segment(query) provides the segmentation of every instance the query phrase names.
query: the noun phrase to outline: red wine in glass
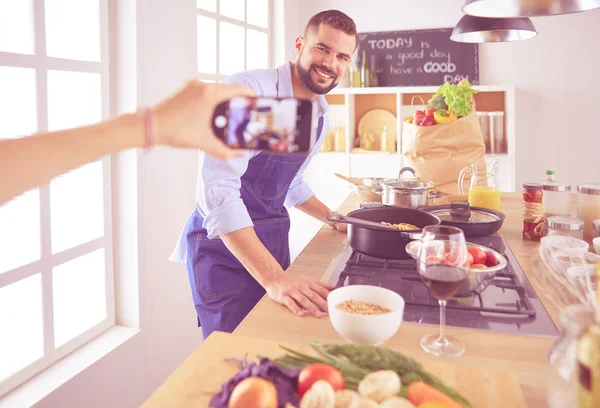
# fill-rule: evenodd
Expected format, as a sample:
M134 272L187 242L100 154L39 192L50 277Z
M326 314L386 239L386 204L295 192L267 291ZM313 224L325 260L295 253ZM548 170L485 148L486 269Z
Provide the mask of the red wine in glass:
M462 285L466 280L468 276L468 270L464 268L459 268L455 266L442 264L432 264L420 269L420 275L422 280L429 289L432 295L439 300L447 300L453 297L460 289Z

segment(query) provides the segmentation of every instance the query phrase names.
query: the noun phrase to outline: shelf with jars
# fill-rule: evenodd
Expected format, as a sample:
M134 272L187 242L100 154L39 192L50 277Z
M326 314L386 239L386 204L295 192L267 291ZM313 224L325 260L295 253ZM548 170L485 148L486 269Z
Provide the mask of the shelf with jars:
M321 152L343 152L347 154L350 177L363 177L365 169L373 165L372 172L388 177L392 176L403 167L402 152L402 131L404 118L411 116L418 110L423 110L424 106L437 90L437 86L391 87L363 87L351 86L349 79L326 95L330 110L330 122L328 138ZM500 184L502 191L515 191L515 86L504 86L473 85L479 92L474 96L476 109L486 147L486 155L498 157L501 177Z

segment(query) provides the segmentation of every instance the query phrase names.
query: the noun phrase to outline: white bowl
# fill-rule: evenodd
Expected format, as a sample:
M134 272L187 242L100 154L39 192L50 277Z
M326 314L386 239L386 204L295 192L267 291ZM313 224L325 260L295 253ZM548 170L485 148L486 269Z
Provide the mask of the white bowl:
M393 336L398 330L403 319L405 301L400 295L391 290L376 286L366 285L351 285L338 288L330 292L327 299L329 318L335 330L345 339L351 343L371 345L377 346L382 344ZM391 310L389 313L366 315L357 314L344 311L335 306L348 300L353 300L376 304Z
M597 237L592 240L594 241L592 241L595 252L600 255L600 237Z
M583 240L567 236L556 235L552 235L541 238L541 244L539 248L540 251L552 251L550 252L559 251L565 253L572 253L574 254L587 252L589 248L589 244Z
M600 263L600 255L589 252L576 253L566 252L561 251L563 250L559 250L552 253L553 260L558 266L564 270L576 265L584 265L588 266L595 271L596 264Z
M595 288L596 282L596 277L595 279L596 271L596 265L592 264L587 264L585 265L578 265L572 266L567 269L567 273L570 278L574 280L579 281L582 285L587 285L590 281L592 288Z

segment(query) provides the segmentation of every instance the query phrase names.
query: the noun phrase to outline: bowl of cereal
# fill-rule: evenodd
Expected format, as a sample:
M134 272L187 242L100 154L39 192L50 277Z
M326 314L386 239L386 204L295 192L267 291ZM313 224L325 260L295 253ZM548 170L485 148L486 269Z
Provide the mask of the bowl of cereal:
M332 290L327 298L329 318L334 328L343 338L352 343L378 346L391 338L398 330L403 319L405 301L400 295L391 290L376 286L366 285L349 285Z

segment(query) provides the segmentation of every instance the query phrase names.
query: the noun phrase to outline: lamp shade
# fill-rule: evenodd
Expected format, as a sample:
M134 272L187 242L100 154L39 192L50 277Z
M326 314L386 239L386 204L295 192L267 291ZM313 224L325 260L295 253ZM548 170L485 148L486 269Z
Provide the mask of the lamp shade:
M530 39L536 36L537 32L533 24L529 18L484 18L465 15L459 21L453 30L450 39L455 42L472 43L505 42L524 40Z
M494 18L529 17L538 17L581 12L590 10L600 8L600 0L466 0L462 8L464 13L472 16Z

